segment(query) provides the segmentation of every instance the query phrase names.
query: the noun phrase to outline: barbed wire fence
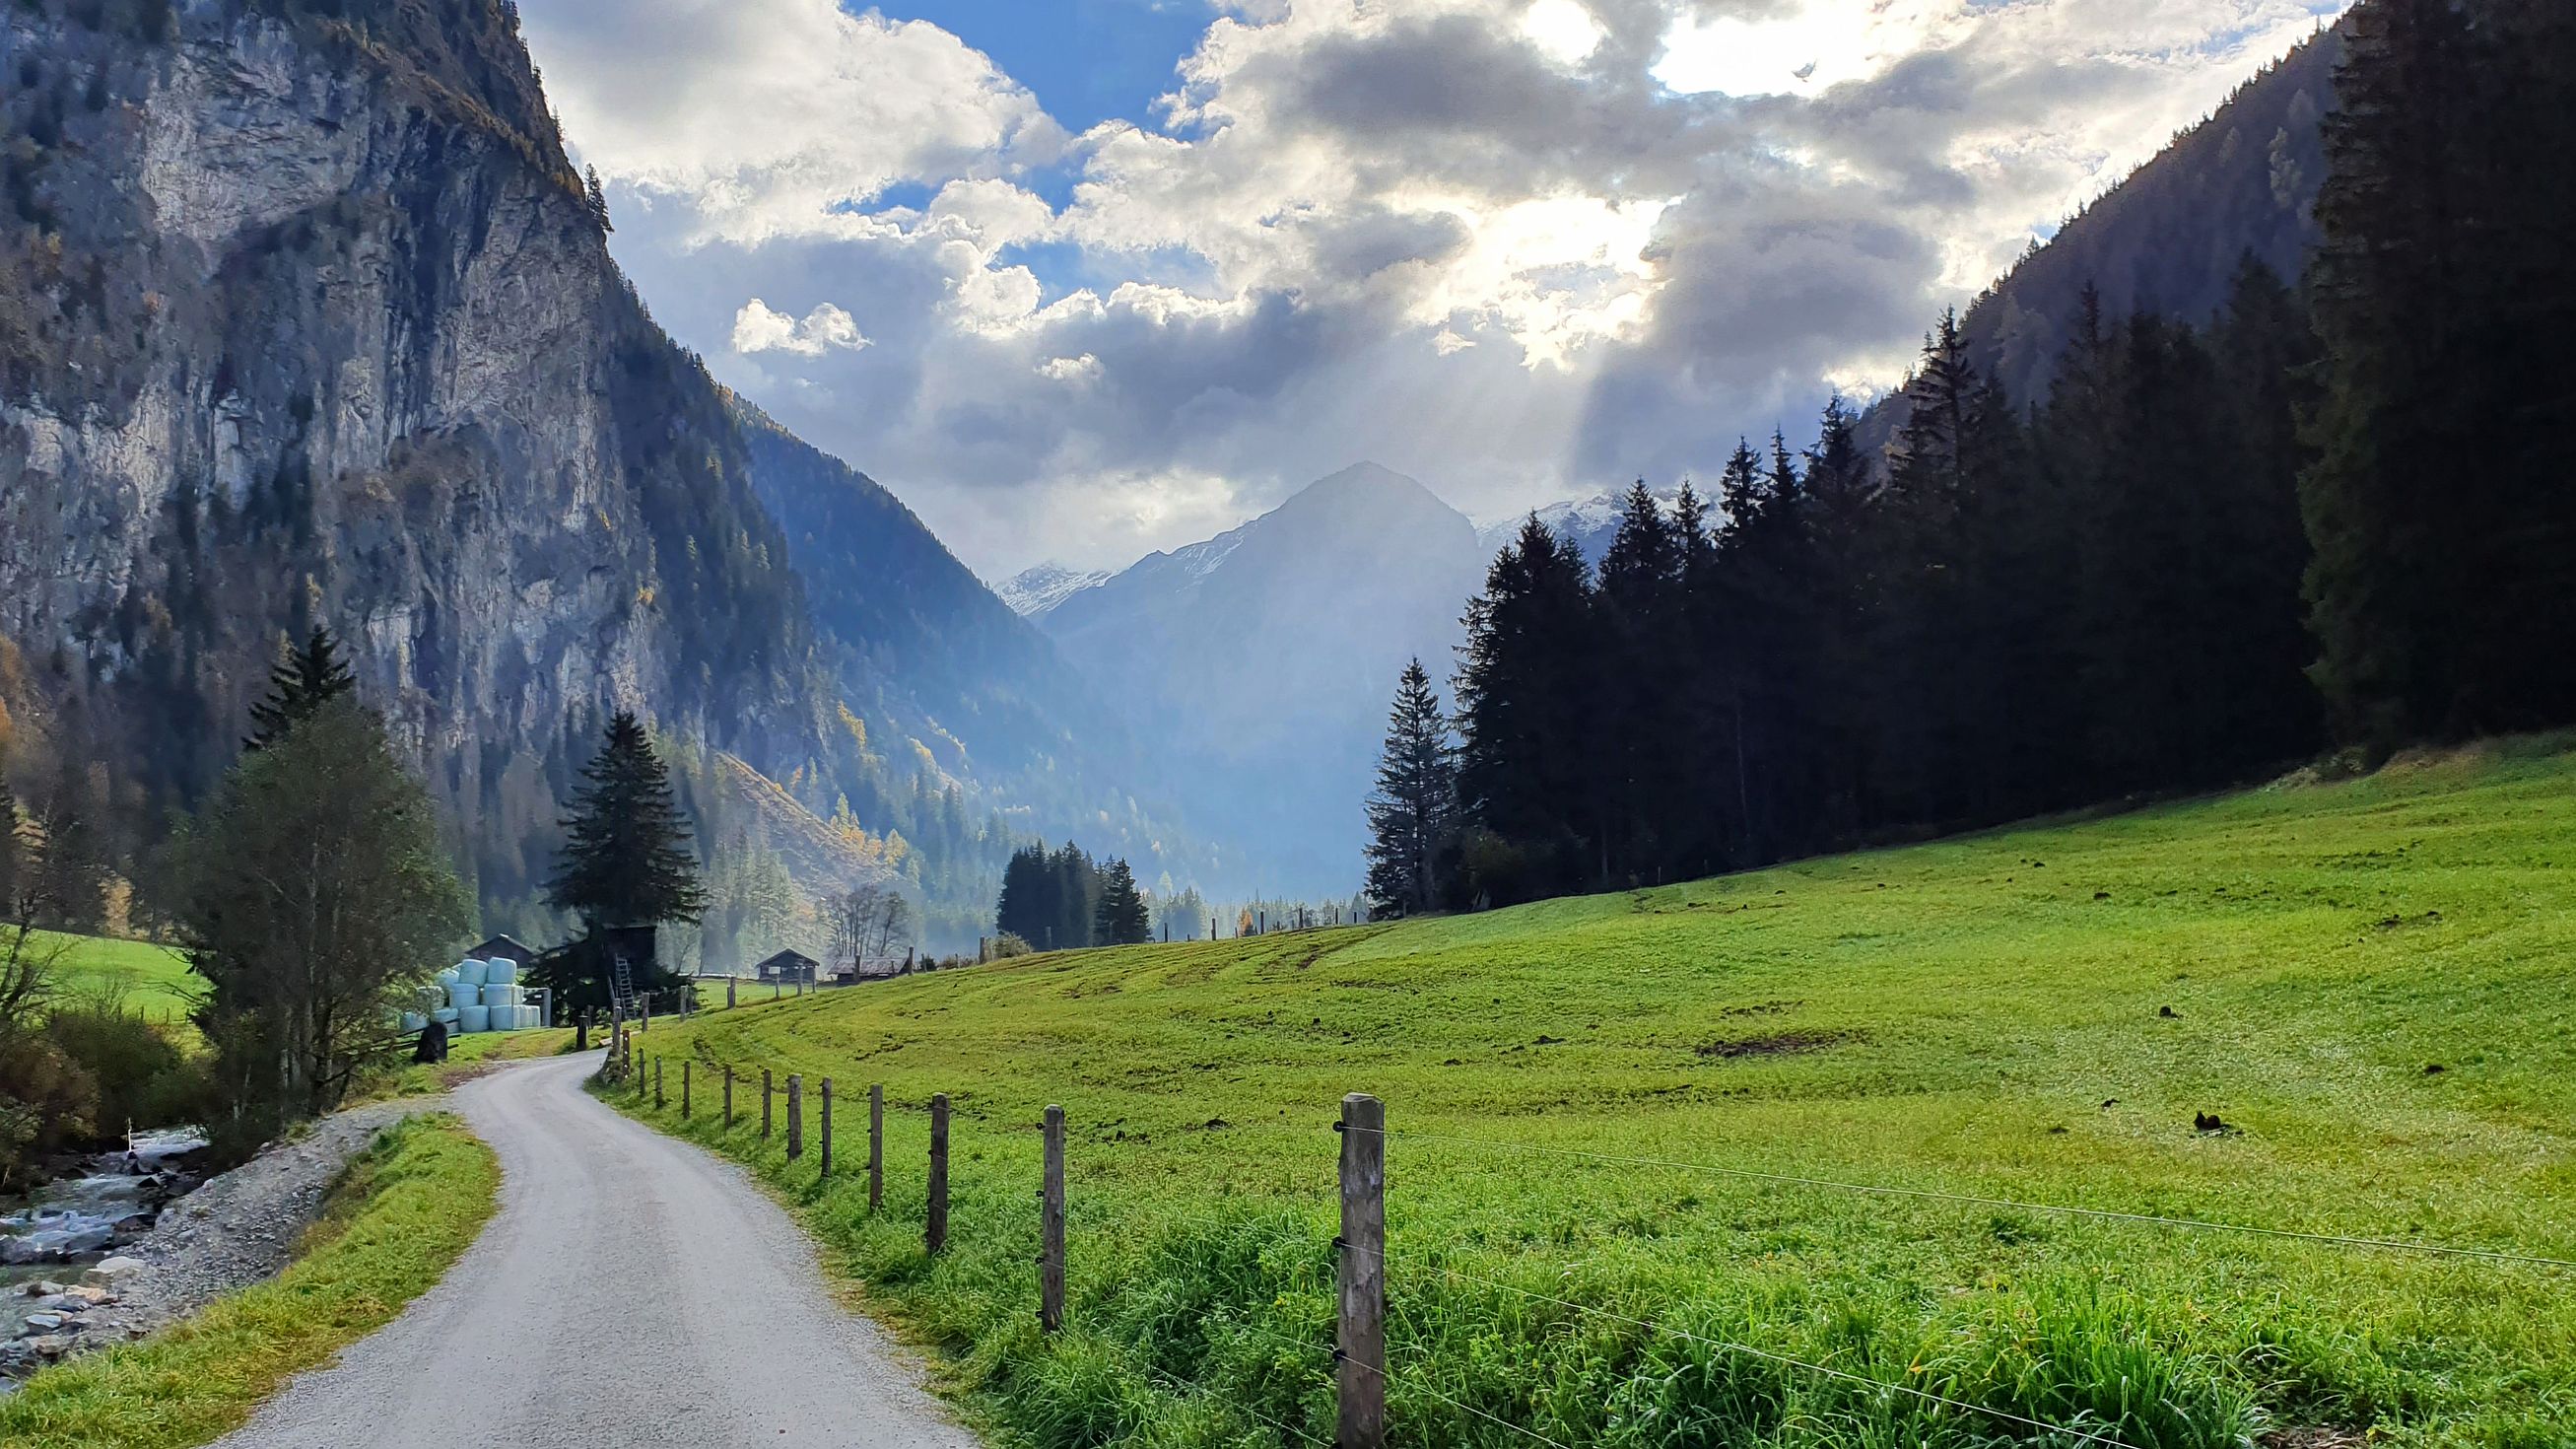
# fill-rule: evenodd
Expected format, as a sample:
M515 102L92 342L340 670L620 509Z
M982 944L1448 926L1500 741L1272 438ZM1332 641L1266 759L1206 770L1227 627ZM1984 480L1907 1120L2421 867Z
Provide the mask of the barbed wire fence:
M1775 1188L1977 1207L2169 1231L2294 1242L2352 1251L2445 1259L2552 1273L2576 1273L2576 1259L2520 1251L2275 1227L1755 1169L1683 1159L1619 1154L1386 1125L1384 1104L1368 1093L1346 1095L1332 1130L1340 1141L1334 1184L1308 1186L1286 1171L1281 1184L1338 1196L1339 1229L1329 1244L1336 1310L1332 1343L1296 1339L1235 1317L1221 1325L1285 1353L1281 1366L1332 1393L1335 1433L1329 1438L1200 1383L1174 1376L1116 1342L1102 1344L1126 1367L1172 1396L1280 1434L1282 1443L1381 1449L1389 1442L1390 1388L1439 1405L1525 1443L1584 1449L1449 1393L1431 1381L1427 1363L1390 1363L1386 1324L1389 1276L1398 1271L1469 1287L1781 1370L1974 1418L2005 1434L2094 1449L2148 1449L2112 1423L2059 1422L1553 1293L1462 1270L1436 1256L1390 1255L1386 1239L1386 1153L1390 1142L1436 1144L1628 1169L1669 1170ZM1052 1104L1039 1115L1040 1177L1032 1195L1040 1247L1030 1276L1041 1328L1051 1336L1067 1326L1067 1118ZM952 1109L947 1094L934 1094L923 1113L929 1125L922 1219L925 1250L934 1257L948 1248ZM803 1076L762 1068L760 1139L771 1139L773 1100L783 1094L787 1160L805 1156ZM886 1101L882 1085L870 1086L865 1165L870 1213L885 1210ZM633 1066L612 1088L667 1110L659 1064L622 1040ZM1151 1223L1189 1225L1215 1233L1241 1232L1255 1220L1156 1207L1138 1215ZM824 1077L819 1183L833 1177L832 1080ZM734 1083L749 1080L749 1068L707 1061L723 1078L723 1129L735 1129ZM679 1115L690 1117L694 1063L683 1061ZM1315 1211L1280 1205L1280 1218L1311 1226Z

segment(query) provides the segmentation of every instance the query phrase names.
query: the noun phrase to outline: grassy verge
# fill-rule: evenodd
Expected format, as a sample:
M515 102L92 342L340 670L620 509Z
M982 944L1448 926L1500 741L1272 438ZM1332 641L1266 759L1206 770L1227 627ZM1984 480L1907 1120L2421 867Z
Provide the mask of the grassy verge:
M140 1343L118 1346L45 1371L0 1403L0 1442L29 1449L174 1449L207 1443L241 1425L291 1375L325 1363L339 1350L383 1325L434 1283L477 1236L493 1208L500 1173L493 1154L452 1117L414 1118L389 1130L355 1160L290 1267L276 1279L220 1300L201 1314Z
M353 1103L438 1094L480 1075L496 1063L562 1054L571 1050L575 1034L571 1028L542 1028L511 1032L468 1033L451 1038L449 1061L434 1065L405 1062L364 1083L351 1097Z
M1572 1446L2074 1444L1894 1391L1901 1385L2155 1449L2273 1443L2519 1449L2576 1444L2576 1273L1801 1188L1582 1153L2576 1258L2576 757L2525 745L2317 785L1812 862L1746 876L1401 926L1043 956L656 1025L642 1049L672 1062L657 1124L746 1160L795 1200L877 1302L939 1351L979 1411L1033 1446L1276 1444L1268 1419L1329 1440L1336 1103L1353 1089L1388 1101L1393 1430L1402 1445L1528 1445L1484 1414ZM1051 1343L1033 1325L1037 1119L1050 1101L1071 1114L1072 1326ZM839 1174L829 1186L757 1134L759 1069L838 1080ZM934 1091L955 1101L953 1248L935 1263L922 1252L924 1105ZM867 1083L889 1093L888 1209L870 1217L860 1178ZM733 1131L718 1124L716 1064L747 1074ZM694 1120L677 1121L680 1056L700 1062Z

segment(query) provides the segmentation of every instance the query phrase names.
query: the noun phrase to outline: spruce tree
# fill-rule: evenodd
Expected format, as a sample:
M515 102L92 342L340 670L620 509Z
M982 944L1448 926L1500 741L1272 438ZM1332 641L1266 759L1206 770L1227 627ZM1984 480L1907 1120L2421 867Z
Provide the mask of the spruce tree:
M319 712L327 704L354 692L355 680L339 653L337 642L327 629L316 626L301 648L290 648L271 672L269 697L252 707L253 735L243 743L246 749L255 750L278 743L295 725Z
M1093 944L1107 946L1142 944L1150 940L1151 928L1148 908L1135 882L1129 863L1122 858L1111 860L1101 873L1097 904L1094 911L1092 938Z
M2321 656L2312 672L2340 737L2376 751L2462 724L2463 682L2453 668L2471 641L2465 607L2474 591L2511 586L2484 567L2482 533L2498 520L2481 502L2499 484L2492 450L2496 403L2521 389L2491 386L2484 350L2492 340L2471 277L2481 261L2472 240L2497 203L2490 158L2480 154L2470 111L2495 78L2480 73L2470 12L2449 0L2370 0L2351 14L2337 85L2339 105L2324 125L2329 173L2315 208L2322 237L2309 280L2328 360L2315 459L2301 482L2305 516L2315 552L2306 589Z
M1376 778L1376 788L1365 804L1370 832L1366 891L1376 918L1416 914L1432 908L1441 900L1439 872L1443 856L1453 848L1456 823L1456 764L1449 726L1419 658L1410 661L1400 677Z
M633 712L619 709L607 725L600 748L584 769L571 816L563 822L567 837L546 890L548 903L577 915L591 929L697 921L708 904L687 825L675 804L668 772Z
M1677 763L1688 747L1688 721L1673 677L1682 668L1683 616L1678 538L1658 501L1640 479L1627 491L1619 525L1601 563L1594 612L1602 677L1599 703L1610 711L1618 727L1600 733L1597 809L1601 824L1601 874L1605 884L1659 878L1672 832Z
M1014 935L1033 942L1043 936L1053 921L1047 853L1043 845L1033 844L1014 849L1006 865L996 911L996 933Z
M1598 774L1590 754L1611 714L1600 697L1588 568L1572 538L1561 538L1532 516L1489 570L1484 591L1469 602L1460 668L1453 689L1460 725L1460 796L1468 838L1466 895L1497 903L1532 898L1597 878Z

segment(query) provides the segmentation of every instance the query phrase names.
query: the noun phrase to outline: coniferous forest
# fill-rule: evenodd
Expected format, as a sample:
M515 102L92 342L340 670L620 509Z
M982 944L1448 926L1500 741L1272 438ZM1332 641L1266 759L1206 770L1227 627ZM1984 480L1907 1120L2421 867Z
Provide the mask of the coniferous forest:
M1640 482L1599 568L1534 518L1490 566L1453 679L1458 820L1438 868L1374 896L1383 911L1489 904L1698 876L1848 846L2243 780L2337 749L2370 763L2407 744L2576 721L2576 486L2561 453L2575 419L2576 200L2565 159L2576 141L2576 11L2550 0L2374 0L2355 12L2328 137L2320 248L2298 287L2248 257L2215 317L2108 316L2092 296L2039 397L2014 397L1973 363L1954 314L1941 319L1895 406L1903 418L1882 457L1864 451L1844 403L1829 403L1812 447L1743 443L1706 493L1687 488L1668 509Z

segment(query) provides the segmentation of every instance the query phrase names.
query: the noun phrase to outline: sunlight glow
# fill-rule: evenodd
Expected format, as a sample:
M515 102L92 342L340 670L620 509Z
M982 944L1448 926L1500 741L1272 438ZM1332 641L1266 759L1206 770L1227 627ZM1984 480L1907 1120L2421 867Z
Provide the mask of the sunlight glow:
M1783 13L1757 20L1728 15L1677 23L1666 35L1666 53L1651 74L1676 93L1720 92L1733 95L1811 94L1835 83L1877 75L1891 60L1920 46L1959 7L1941 0L1798 0Z
M1595 52L1604 36L1603 28L1577 0L1536 0L1523 16L1521 32L1551 58L1565 65L1577 64Z

